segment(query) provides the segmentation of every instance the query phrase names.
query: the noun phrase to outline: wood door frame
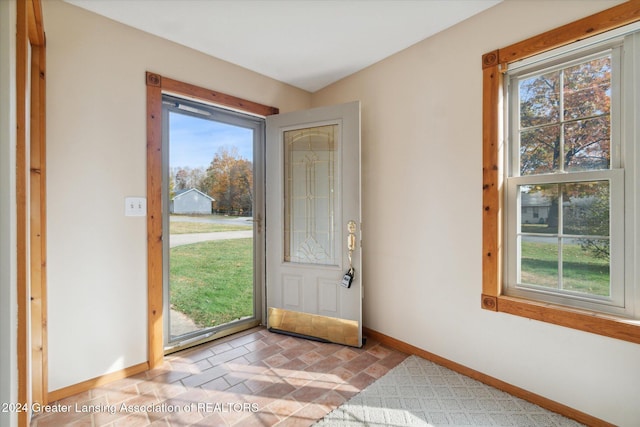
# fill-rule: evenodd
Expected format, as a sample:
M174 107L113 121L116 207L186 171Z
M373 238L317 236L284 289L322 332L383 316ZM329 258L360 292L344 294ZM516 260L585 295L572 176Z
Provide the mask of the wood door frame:
M279 113L278 108L268 106L165 77L153 72L146 72L147 100L147 260L148 281L147 292L148 303L147 307L148 327L148 361L150 370L162 364L164 353L163 314L163 253L162 206L162 92L197 100L254 115L267 116Z
M46 327L46 130L45 122L46 104L46 43L44 31L41 0L17 0L16 49L16 162L17 304L18 402L29 406L33 403L48 404L47 340ZM30 421L30 413L21 410L18 415L18 426L27 426Z

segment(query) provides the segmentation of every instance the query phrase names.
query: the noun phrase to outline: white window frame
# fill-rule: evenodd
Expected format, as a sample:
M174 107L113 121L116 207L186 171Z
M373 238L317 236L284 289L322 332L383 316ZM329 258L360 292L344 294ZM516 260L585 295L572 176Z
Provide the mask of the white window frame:
M507 148L504 152L505 175L504 208L505 233L504 246L504 295L528 299L631 318L638 318L638 296L636 268L640 243L636 216L640 211L640 187L636 173L639 162L637 128L640 123L640 81L640 28L636 23L586 40L570 44L510 65L503 79L504 115L508 119L504 121ZM606 170L519 176L519 116L518 81L531 76L568 67L575 63L598 57L608 50L612 56L611 152L610 169ZM519 187L523 185L596 181L609 181L611 202L610 219L610 272L611 294L608 298L561 291L521 284L519 279L520 261L518 228L521 212Z

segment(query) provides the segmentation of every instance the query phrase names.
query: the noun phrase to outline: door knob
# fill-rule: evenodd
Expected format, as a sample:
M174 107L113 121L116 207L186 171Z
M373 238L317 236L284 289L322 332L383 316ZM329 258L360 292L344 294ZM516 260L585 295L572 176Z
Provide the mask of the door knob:
M261 214L259 212L257 216L255 219L248 220L257 224L257 232L260 233L261 233L262 225L261 226L262 222Z

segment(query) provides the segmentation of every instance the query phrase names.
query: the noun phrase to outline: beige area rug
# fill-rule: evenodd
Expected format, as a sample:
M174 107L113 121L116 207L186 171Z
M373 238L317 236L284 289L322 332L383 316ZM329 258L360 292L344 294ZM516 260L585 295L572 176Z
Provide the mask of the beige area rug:
M360 393L327 415L314 426L319 427L369 426L373 427L420 426L483 426L578 427L582 424L552 412L431 362L416 356L411 356Z

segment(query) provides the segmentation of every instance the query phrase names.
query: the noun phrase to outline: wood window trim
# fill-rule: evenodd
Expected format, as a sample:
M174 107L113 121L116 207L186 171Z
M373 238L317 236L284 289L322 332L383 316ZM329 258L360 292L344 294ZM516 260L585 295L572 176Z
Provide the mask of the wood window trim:
M640 321L525 299L502 295L504 249L502 244L503 236L504 156L502 112L503 73L510 63L608 31L640 20L640 0L631 0L614 7L522 41L485 54L482 58L483 82L483 262L481 308L511 314L622 340L640 344Z
M162 251L162 94L167 93L211 103L234 110L262 116L278 114L279 109L182 82L147 71L146 75L147 97L147 203L148 285L147 289L148 307L148 356L149 370L162 364L164 355L163 340L163 330Z

